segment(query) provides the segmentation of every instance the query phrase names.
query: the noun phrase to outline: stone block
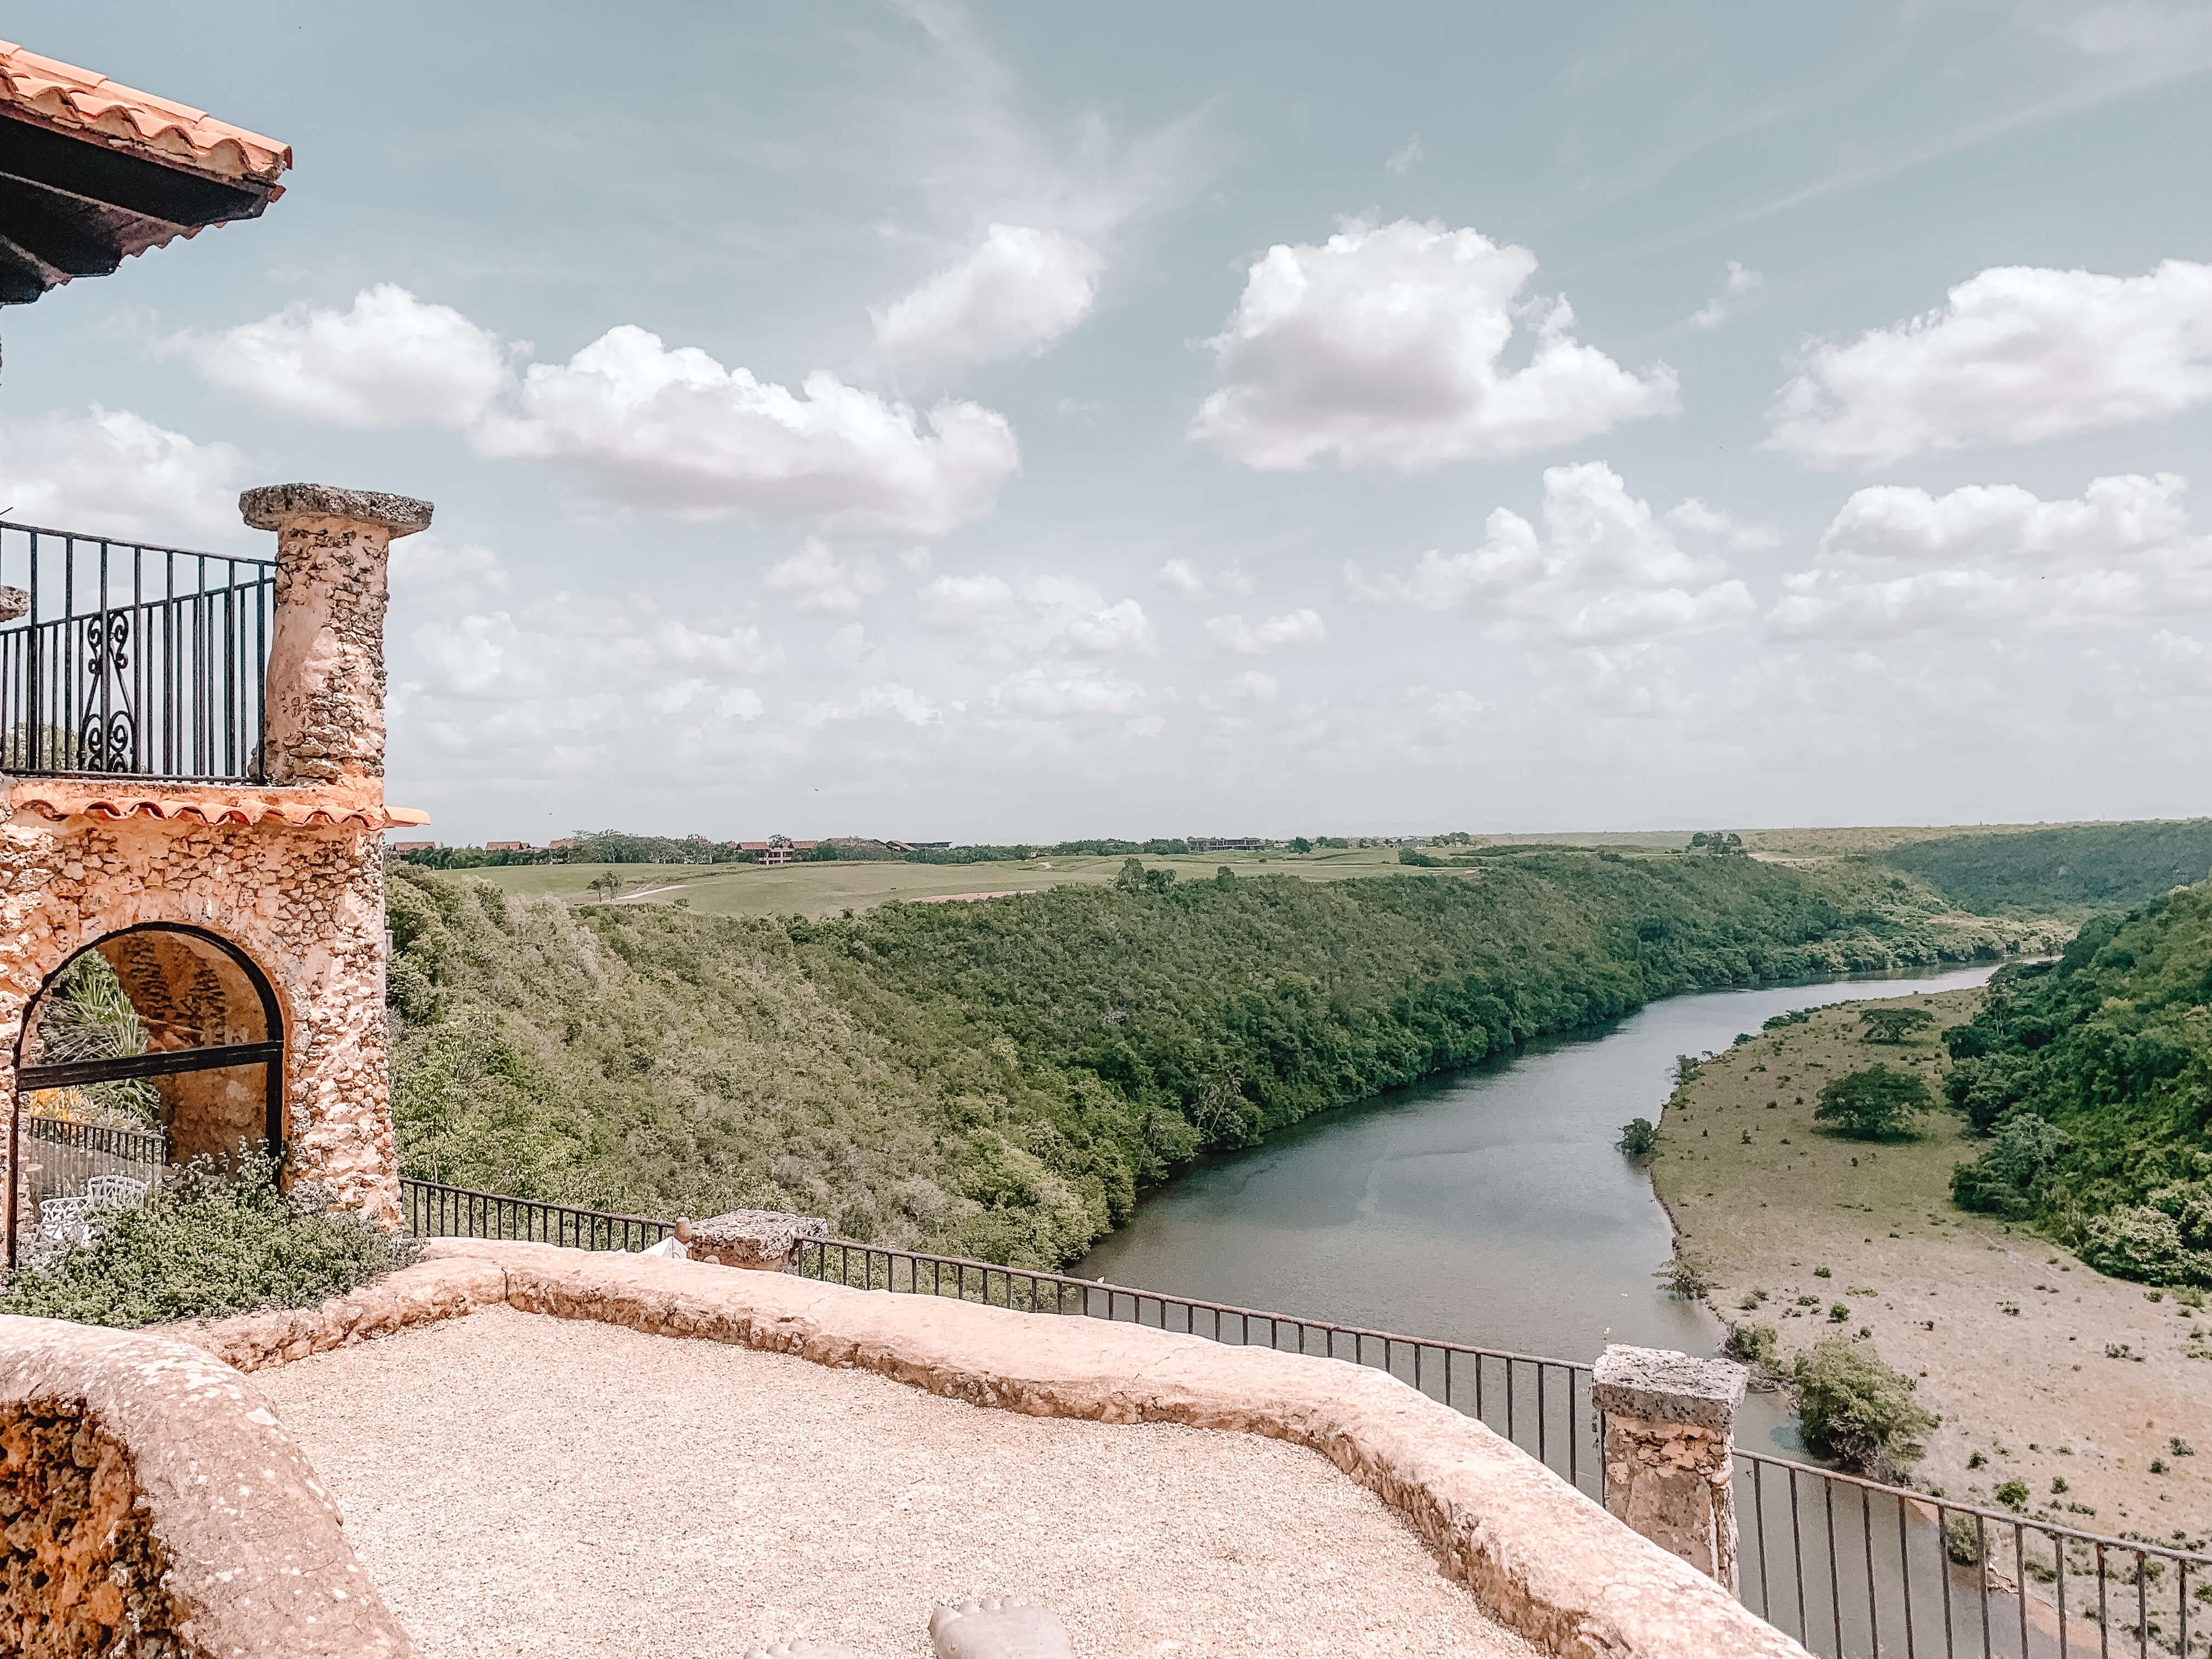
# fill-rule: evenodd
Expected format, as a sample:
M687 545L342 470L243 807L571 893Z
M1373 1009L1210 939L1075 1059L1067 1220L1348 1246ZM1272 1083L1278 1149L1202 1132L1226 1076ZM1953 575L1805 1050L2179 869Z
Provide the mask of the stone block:
M1604 1415L1603 1463L1606 1508L1633 1529L1733 1590L1738 1583L1738 1528L1733 1505L1733 1420L1745 1392L1747 1369L1726 1360L1703 1360L1667 1351L1609 1346L1593 1369L1593 1403Z
M1600 1412L1729 1431L1743 1398L1748 1374L1745 1367L1725 1359L1698 1359L1679 1352L1610 1344L1596 1363L1593 1375L1593 1402Z
M826 1218L756 1210L740 1210L690 1224L686 1243L690 1260L759 1271L789 1273L797 1271L801 1240L828 1238L829 1226Z

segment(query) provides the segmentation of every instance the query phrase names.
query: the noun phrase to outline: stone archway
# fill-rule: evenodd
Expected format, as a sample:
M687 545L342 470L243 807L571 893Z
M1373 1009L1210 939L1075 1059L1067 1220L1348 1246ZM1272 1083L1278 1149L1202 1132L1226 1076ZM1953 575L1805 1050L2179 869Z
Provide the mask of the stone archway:
M282 1065L284 1043L282 1011L269 978L241 948L207 929L167 923L146 923L112 933L82 948L51 975L27 1012L17 1048L18 1089L25 1092L124 1080L149 1079L161 1098L160 1123L173 1162L228 1152L240 1139L263 1144L280 1158L283 1144ZM88 953L97 953L129 1000L144 1035L137 1053L86 1058L50 1042L46 1020L57 991Z
M58 1176L81 1163L86 1176L122 1154L140 1164L185 1163L204 1156L225 1163L244 1147L264 1150L282 1164L286 1149L283 1093L284 1024L282 1006L270 978L239 945L203 927L156 921L108 933L74 952L46 978L27 1010L15 1049L16 1101L9 1136L15 1167ZM58 1193L11 1191L10 1217ZM118 1092L147 1121L138 1128L118 1121ZM80 1156L25 1144L26 1117L33 1139L76 1145ZM83 1132L63 1133L64 1116L85 1121Z

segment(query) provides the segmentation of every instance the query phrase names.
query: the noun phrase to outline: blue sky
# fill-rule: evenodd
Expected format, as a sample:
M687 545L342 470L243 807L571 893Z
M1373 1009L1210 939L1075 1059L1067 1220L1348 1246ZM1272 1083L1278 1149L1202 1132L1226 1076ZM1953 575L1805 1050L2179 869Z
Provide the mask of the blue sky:
M1352 7L564 6L304 8L226 33L167 7L25 3L10 16L15 40L290 143L289 193L268 211L1 316L0 493L22 519L227 548L252 545L230 504L242 486L300 477L429 497L437 526L399 548L392 606L391 791L454 841L601 828L953 837L2013 820L2202 813L2212 695L2212 505L2201 502L2212 418L2211 9L2172 5Z

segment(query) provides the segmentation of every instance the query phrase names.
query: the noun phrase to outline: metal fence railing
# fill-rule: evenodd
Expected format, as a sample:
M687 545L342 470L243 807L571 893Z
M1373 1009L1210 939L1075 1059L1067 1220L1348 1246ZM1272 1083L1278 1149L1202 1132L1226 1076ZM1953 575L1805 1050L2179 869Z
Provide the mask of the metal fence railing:
M251 781L260 776L265 672L274 611L276 566L273 562L193 551L0 520L0 586L16 590L0 608L0 770L20 775L134 775L198 781Z
M449 1237L527 1241L595 1250L633 1250L655 1243L675 1230L672 1222L596 1211L489 1193L404 1177L400 1182L407 1231L421 1238Z
M94 1176L119 1176L153 1182L167 1163L166 1140L159 1131L114 1127L25 1113L21 1121L16 1153L20 1181L16 1212L21 1226L35 1226L40 1207L51 1199L72 1197L83 1194Z
M2045 1517L1954 1501L1740 1448L1735 1484L1740 1534L1740 1593L1747 1606L1826 1659L2190 1659L2212 1652L2212 1556L2172 1543L2089 1533ZM1018 1310L1133 1322L1224 1342L1328 1357L1377 1368L1488 1425L1589 1496L1602 1500L1602 1422L1591 1401L1589 1365L1409 1336L1026 1269L834 1239L800 1241L798 1272L816 1280L895 1293L939 1296ZM667 1235L674 1224L578 1210L405 1181L410 1223L434 1194L438 1226L414 1231L478 1237L617 1240L586 1248L634 1248Z

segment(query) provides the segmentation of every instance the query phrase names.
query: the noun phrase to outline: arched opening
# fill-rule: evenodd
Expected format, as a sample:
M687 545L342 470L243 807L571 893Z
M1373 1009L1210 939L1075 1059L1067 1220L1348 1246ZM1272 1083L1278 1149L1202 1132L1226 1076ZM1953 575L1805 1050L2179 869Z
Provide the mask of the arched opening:
M10 1126L11 1167L18 1172L7 1196L9 1258L15 1262L21 1228L131 1179L150 1180L164 1165L207 1157L227 1162L244 1146L283 1158L283 1017L267 975L238 948L214 933L187 927L149 923L108 935L79 951L48 977L27 1010L16 1049L16 1095Z

